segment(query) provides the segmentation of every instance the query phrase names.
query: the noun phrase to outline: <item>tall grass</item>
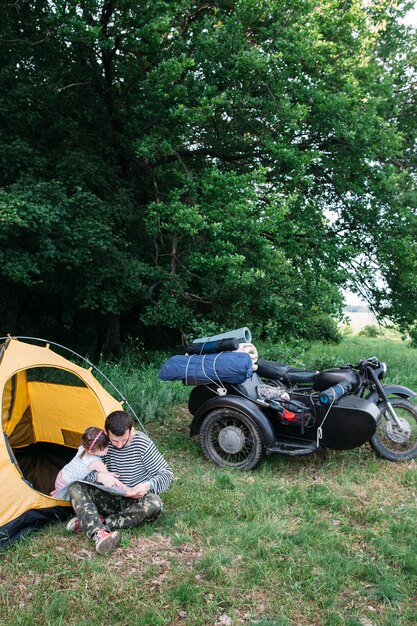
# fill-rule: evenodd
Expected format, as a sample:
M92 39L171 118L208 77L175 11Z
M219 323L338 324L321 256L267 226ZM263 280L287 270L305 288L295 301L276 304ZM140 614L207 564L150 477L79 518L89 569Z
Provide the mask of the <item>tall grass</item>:
M385 382L401 384L417 389L417 350L411 347L408 341L390 340L383 337L371 338L355 336L343 338L340 344L316 343L309 345L284 345L272 346L268 344L261 344L258 348L260 355L266 354L265 358L281 361L285 361L295 366L316 369L322 369L328 367L335 367L345 363L356 363L367 357L376 356L382 361L386 362L388 368Z
M137 625L238 626L242 625L287 626L414 626L417 622L416 582L417 570L417 536L414 529L417 510L417 469L415 461L395 465L376 457L368 445L356 450L293 458L268 456L256 471L245 473L216 468L203 459L198 441L188 438L189 417L183 402L188 389L180 387L171 405L168 400L171 383L161 383L161 399L167 419L150 421L146 426L175 471L175 482L164 496L165 512L154 524L122 532L122 546L107 558L96 555L88 538L66 534L64 524L56 524L28 537L1 555L0 623L10 625ZM375 354L387 361L391 378L417 388L417 353L404 344L386 345L383 340L346 339L340 346L315 345L306 351L297 346L299 365L313 366L318 362L344 363ZM139 389L155 391L155 382L146 387L146 368L114 362L108 370L121 386L131 386L139 412L144 411ZM279 358L283 353L279 347L264 346ZM148 369L148 378L154 377L159 364Z
M337 366L343 363L354 363L364 358L375 355L388 364L387 381L417 388L417 371L413 363L417 360L417 351L406 342L389 340L382 338L368 338L356 336L343 338L339 345L316 343L308 345L303 343L293 344L284 343L279 345L263 342L256 344L261 358L272 359L288 363L296 367L305 367L315 369ZM170 355L166 353L151 353L134 346L130 351L125 351L118 360L107 360L103 358L96 365L109 379L113 385L102 379L99 381L113 394L115 386L120 392L122 397L126 398L136 414L143 423L166 419L172 412L173 407L182 403L186 403L191 389L180 382L166 383L158 379L158 372L164 362Z
M266 342L256 344L261 358L272 359L288 363L296 367L305 367L315 369L337 366L343 363L354 363L364 358L375 355L388 364L387 382L395 383L417 388L417 351L406 342L389 340L382 338L367 338L357 336L344 338L339 345L316 343L308 345L302 343L274 345ZM106 380L100 379L110 393L114 393L115 386L127 400L143 423L166 419L172 412L173 407L182 403L186 403L191 389L180 382L166 383L158 379L158 372L164 362L170 355L165 353L149 353L136 348L130 351L125 351L118 360L106 360L102 358L96 366L107 376L114 386L110 385Z
M189 389L180 382L175 382L167 384L158 379L158 372L168 355L161 353L148 353L135 350L131 352L125 352L118 361L101 359L97 367L108 378L111 383L100 377L100 381L109 392L115 394L115 387L127 401L140 421L145 423L155 420L167 418L174 406L186 402L189 394Z

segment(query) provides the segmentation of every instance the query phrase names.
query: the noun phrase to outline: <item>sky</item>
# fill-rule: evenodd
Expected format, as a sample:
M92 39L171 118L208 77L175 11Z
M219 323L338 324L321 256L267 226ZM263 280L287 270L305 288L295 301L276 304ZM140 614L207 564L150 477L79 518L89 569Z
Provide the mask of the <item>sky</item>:
M409 11L405 20L406 23L412 25L417 28L417 7Z
M367 305L367 303L356 295L348 291L343 291L345 302L346 305L350 306Z

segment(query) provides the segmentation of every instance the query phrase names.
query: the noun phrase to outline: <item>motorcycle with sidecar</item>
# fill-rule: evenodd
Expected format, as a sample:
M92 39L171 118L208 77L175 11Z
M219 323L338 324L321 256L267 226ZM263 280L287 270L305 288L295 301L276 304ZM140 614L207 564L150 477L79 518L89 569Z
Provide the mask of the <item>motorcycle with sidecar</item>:
M191 355L188 362L187 374L182 381L194 385L189 397L188 408L193 417L190 428L190 436L199 436L203 453L214 465L250 470L257 466L264 454L278 453L291 456L312 454L321 448L340 450L356 448L368 442L381 457L391 461L401 461L417 457L417 407L413 401L417 393L402 385L382 383L387 369L386 364L373 357L361 360L358 364L347 364L319 371L295 368L283 363L257 359L257 368L241 382L225 382L224 378L210 374L204 380L202 375L194 380L189 376ZM199 355L206 370L208 353L201 346ZM220 356L213 353L214 361Z

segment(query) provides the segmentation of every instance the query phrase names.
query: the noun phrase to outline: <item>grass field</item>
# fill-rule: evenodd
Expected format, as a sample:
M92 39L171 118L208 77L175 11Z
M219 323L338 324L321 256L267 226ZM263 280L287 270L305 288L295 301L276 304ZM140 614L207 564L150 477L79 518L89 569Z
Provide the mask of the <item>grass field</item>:
M216 468L203 459L198 441L188 439L189 416L185 404L187 388L156 381L157 364L135 370L125 362L108 366L109 372L129 387L128 397L139 411L156 418L145 426L175 470L175 482L164 496L165 513L155 524L122 533L122 547L108 558L96 555L90 542L83 536L68 535L63 524L52 525L28 537L1 555L0 623L7 625L160 625L361 626L414 626L417 622L417 536L415 530L417 506L417 462L393 464L376 457L368 445L356 450L295 458L268 456L256 471L245 473ZM417 352L401 342L350 337L337 346L314 345L310 350L294 349L294 362L314 367L354 361L376 354L389 365L388 379L417 389ZM283 349L265 345L260 347L278 360L289 355Z

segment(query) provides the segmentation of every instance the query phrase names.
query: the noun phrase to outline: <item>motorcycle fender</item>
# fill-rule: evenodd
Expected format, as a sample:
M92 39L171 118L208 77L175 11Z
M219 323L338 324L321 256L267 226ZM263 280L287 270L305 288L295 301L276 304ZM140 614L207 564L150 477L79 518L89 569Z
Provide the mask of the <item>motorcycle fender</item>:
M254 402L249 401L242 397L229 395L231 396L226 396L211 398L202 404L195 413L194 418L190 426L190 437L199 434L201 425L206 415L212 410L222 408L233 408L243 413L253 421L259 429L265 448L269 448L274 447L276 440L276 436L269 420L262 408Z
M383 389L388 396L393 395L398 396L404 398L413 398L417 396L417 393L410 389L404 386L392 384L390 385L383 385ZM376 391L369 395L366 399L376 404L381 400L379 393Z

